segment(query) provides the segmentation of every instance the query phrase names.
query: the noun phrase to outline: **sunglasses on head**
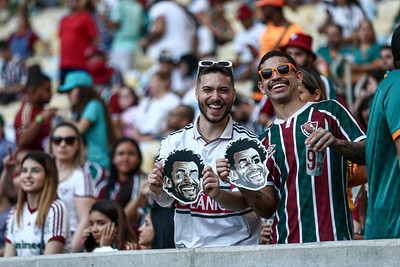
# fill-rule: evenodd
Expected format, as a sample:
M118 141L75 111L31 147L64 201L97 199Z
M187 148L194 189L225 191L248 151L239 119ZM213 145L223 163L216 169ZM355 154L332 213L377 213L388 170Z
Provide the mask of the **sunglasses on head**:
M232 62L228 61L223 61L225 60L220 61L206 60L201 60L203 61L199 61L198 66L201 67L210 67L214 65L214 64L229 68L232 68Z
M72 136L63 137L57 136L53 136L51 139L52 143L56 145L60 145L63 140L64 140L67 145L71 145L74 144L74 143L77 138L78 137Z
M273 68L265 68L258 71L259 74L263 80L268 80L272 78L274 74L274 70L275 71L282 76L286 76L290 74L292 68L296 73L297 71L297 70L295 66L293 64L289 63L283 63L285 64L281 64Z

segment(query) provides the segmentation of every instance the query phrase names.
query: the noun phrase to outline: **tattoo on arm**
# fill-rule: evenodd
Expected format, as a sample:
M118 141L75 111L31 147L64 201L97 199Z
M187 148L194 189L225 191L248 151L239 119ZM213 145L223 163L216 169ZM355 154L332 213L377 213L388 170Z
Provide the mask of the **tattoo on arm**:
M359 142L351 142L344 140L339 140L337 144L333 147L332 148L342 155L347 159L354 163L362 165L365 165L366 161L365 156L365 152L366 142L367 141L363 140Z

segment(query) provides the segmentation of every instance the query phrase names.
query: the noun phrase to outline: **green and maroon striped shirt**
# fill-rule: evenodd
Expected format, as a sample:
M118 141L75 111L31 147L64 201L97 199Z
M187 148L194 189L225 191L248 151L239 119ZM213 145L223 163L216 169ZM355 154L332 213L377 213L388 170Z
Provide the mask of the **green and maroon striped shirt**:
M267 162L269 172L269 184L275 187L278 199L272 235L272 243L297 243L342 240L351 240L353 235L352 218L348 207L347 198L346 160L334 150L327 148L324 161L322 176L311 176L306 173L306 148L304 143L308 134L301 128L305 122L316 128L322 127L331 132L336 138L356 142L361 141L367 137L350 112L333 99L316 103L308 103L286 121L276 119L273 125L268 128L260 137L270 156Z

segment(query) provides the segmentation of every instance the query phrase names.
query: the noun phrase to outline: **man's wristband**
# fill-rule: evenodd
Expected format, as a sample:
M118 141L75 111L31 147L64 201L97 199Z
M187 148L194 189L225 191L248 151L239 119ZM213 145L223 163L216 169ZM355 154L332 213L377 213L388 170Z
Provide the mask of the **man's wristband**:
M43 121L43 117L39 114L35 116L35 121L39 123L42 123Z

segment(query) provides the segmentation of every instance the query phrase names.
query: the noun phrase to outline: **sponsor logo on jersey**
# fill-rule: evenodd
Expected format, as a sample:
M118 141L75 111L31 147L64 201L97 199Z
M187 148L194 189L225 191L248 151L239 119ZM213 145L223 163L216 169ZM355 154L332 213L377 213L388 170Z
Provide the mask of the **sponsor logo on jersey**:
M43 245L39 243L26 243L22 240L21 242L18 242L14 244L16 249L43 249L45 248L41 246Z

